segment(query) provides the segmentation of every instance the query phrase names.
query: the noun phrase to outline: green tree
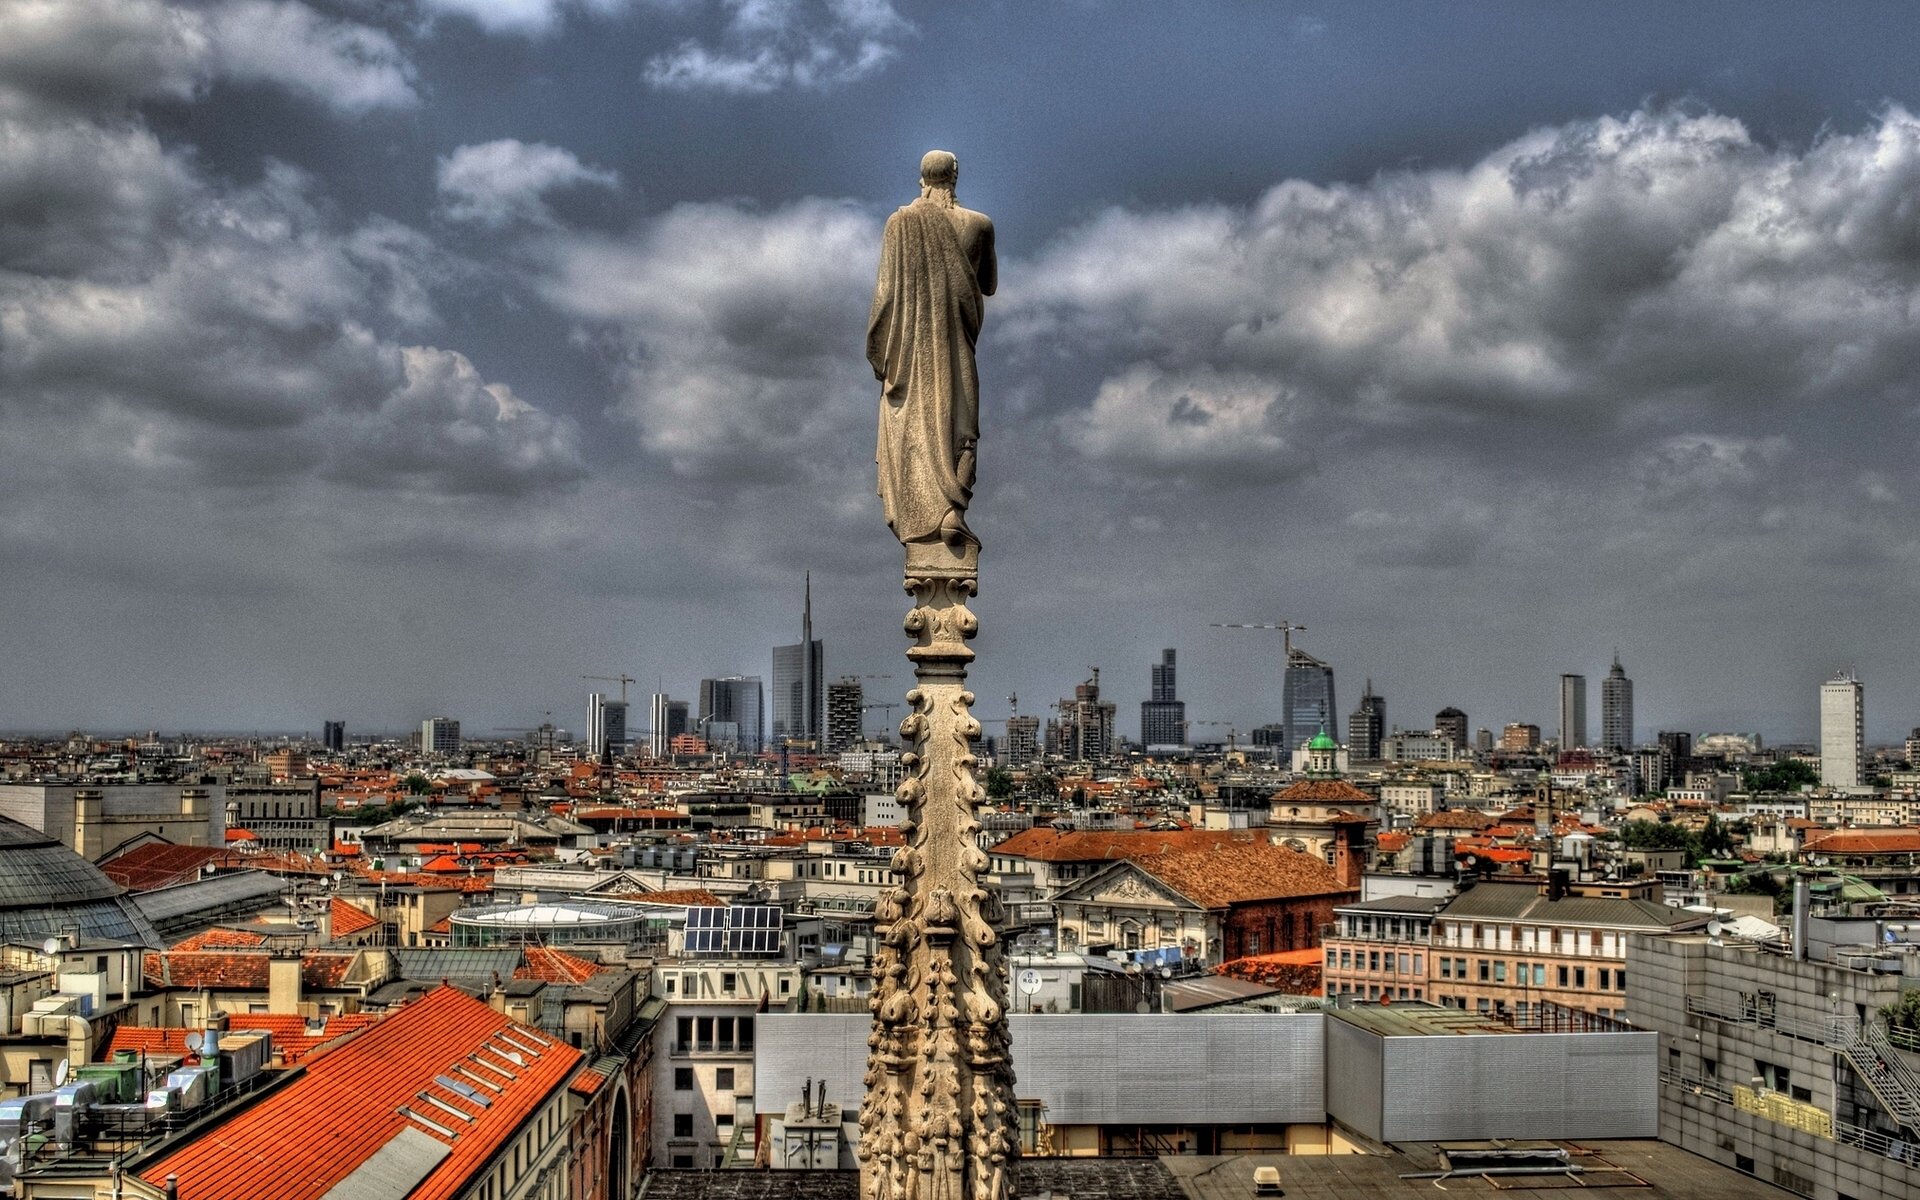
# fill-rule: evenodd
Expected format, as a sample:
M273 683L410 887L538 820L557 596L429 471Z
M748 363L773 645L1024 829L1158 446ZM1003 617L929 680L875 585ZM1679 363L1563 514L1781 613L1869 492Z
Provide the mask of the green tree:
M1798 792L1803 785L1810 786L1819 784L1819 773L1805 762L1789 759L1759 767L1748 767L1742 774L1743 787L1750 792Z
M999 767L995 767L986 771L983 782L987 797L994 800L1005 800L1014 794L1014 781L1009 771Z
M407 776L403 782L403 785L409 794L417 796L428 794L432 788L431 782L424 776L416 773Z

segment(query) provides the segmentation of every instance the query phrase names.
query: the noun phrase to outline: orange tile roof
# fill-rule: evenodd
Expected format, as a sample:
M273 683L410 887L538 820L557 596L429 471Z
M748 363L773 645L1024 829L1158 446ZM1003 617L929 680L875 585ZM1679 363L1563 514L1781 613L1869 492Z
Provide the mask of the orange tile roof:
M1875 830L1840 830L1820 837L1807 839L1803 848L1805 853L1846 854L1862 855L1914 853L1920 852L1920 829L1906 828L1887 828Z
M152 987L172 986L193 989L235 990L268 990L270 977L269 953L238 950L147 953L144 962L145 982ZM308 952L302 956L302 987L329 990L340 989L357 956L351 953Z
M1196 849L1254 840L1254 835L1244 831L1061 831L1048 826L1037 826L1017 833L994 847L991 853L1047 862L1079 862L1135 859L1176 850Z
M1332 868L1317 857L1260 839L1146 856L1135 860L1135 866L1209 910L1260 901L1326 895L1352 895L1357 891L1341 884Z
M1469 809L1457 809L1423 814L1415 819L1415 828L1422 831L1435 830L1462 830L1477 831L1486 829L1498 823L1498 819L1489 814Z
M523 948L524 965L514 971L515 979L528 979L560 984L582 983L601 972L602 964L552 948L529 945Z
M224 856L220 849L149 842L100 865L102 872L115 882L134 891L151 890L197 878L205 865Z
M1345 780L1339 779L1301 779L1272 795L1271 802L1276 803L1299 801L1316 802L1377 803L1377 798Z
M249 949L264 945L267 939L264 934L251 931L220 928L212 928L193 935L174 944L170 949L175 952L189 953L212 949Z
M358 907L335 895L330 903L330 925L333 938L351 937L379 925L379 920Z
M229 1013L229 1028L236 1031L262 1030L271 1034L274 1051L288 1065L295 1064L316 1048L370 1027L381 1019L381 1014L371 1013L338 1014L328 1017L320 1032L310 1032L305 1017L289 1014ZM110 1060L114 1051L129 1050L156 1055L187 1055L186 1036L199 1031L178 1027L143 1027L123 1026L116 1029L112 1040L102 1051L102 1061Z
M582 1052L508 1019L453 988L442 985L327 1055L315 1059L302 1077L145 1168L141 1178L158 1187L169 1174L178 1176L180 1200L319 1200L407 1128L449 1145L450 1153L407 1195L410 1200L445 1200L459 1194L579 1064ZM472 1055L488 1064L484 1076L502 1089L485 1106L435 1081L437 1076L457 1078ZM449 1137L402 1115L402 1107L417 1111L435 1126L458 1131ZM462 1122L441 1109L443 1104L471 1118ZM539 1050L533 1055L513 1047L506 1039ZM507 1053L524 1059L514 1066Z

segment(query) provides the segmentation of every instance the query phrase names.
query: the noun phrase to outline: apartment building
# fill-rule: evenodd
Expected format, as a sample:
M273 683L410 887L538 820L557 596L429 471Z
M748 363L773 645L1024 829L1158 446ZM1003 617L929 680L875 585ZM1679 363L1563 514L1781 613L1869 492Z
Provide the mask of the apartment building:
M1662 936L1703 927L1709 916L1668 907L1650 896L1648 888L1622 884L1574 884L1528 880L1516 882L1481 882L1448 899L1393 897L1338 908L1324 944L1326 992L1370 999L1425 999L1447 1006L1529 1019L1548 1005L1618 1017L1627 1004L1627 941L1634 933Z

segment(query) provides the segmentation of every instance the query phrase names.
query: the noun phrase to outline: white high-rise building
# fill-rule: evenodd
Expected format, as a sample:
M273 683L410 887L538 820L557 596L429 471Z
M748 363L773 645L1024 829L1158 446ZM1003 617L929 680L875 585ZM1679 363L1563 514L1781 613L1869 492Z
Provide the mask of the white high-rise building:
M1561 687L1559 747L1562 751L1587 745L1586 704L1587 689L1584 674L1563 674L1560 678Z
M649 705L649 757L656 759L667 759L670 749L670 697L665 693L651 694Z
M460 747L460 724L458 720L441 717L434 717L424 720L422 726L421 748L424 755L449 754L457 753Z
M1820 711L1821 783L1833 787L1859 787L1863 782L1864 744L1864 715L1863 686L1851 672L1841 672L1820 687Z

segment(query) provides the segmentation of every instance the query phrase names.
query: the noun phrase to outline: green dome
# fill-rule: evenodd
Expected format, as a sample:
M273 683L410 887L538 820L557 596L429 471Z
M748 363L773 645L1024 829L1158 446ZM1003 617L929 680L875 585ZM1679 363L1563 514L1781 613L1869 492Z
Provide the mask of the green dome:
M1308 751L1337 751L1338 747L1336 742L1328 735L1323 727L1307 744Z

